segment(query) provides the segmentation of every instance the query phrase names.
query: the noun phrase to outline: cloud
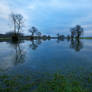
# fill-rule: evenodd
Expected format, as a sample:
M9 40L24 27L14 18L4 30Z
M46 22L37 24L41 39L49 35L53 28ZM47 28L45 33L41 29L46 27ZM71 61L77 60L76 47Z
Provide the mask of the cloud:
M9 16L12 12L22 14L24 18L25 22L25 25L27 23L28 19L28 17L25 9L23 8L19 8L19 6L16 8L15 8L17 4L18 3L13 2L10 0L4 1L6 0L1 0L0 3L0 33L5 33L9 31L10 29L11 31L12 26L11 28L10 23Z
M8 18L8 16L10 12L9 6L4 2L0 2L0 18L2 18L7 20Z
M65 10L63 9L71 10L75 10L84 8L87 9L85 8L90 8L91 7L91 3L92 1L88 0L83 1L85 0L82 0L78 1L80 0L75 1L71 0L67 1L69 0L61 0L63 1L59 0L43 0L45 1L40 0L36 0L32 2L30 2L29 7L31 9L37 9L42 8L40 7L46 8L59 10L57 9L61 9ZM39 7L40 8L38 8L38 7Z
M92 23L90 19L92 18L91 16L92 16L91 10L92 8L92 0L61 0L6 0L0 0L0 25L3 27L0 27L1 30L2 28L4 33L5 32L7 31L7 27L5 25L8 24L9 21L8 20L10 12L14 12L22 14L24 16L25 20L27 26L25 27L28 28L30 26L36 26L44 33L54 33L58 32L56 30L61 28L62 29L65 31L65 29L67 30L67 28L74 26L77 24L79 24L83 26L85 28L86 25L89 28L85 30L88 30L90 28ZM63 32L63 33L66 33L70 31ZM54 31L54 32L52 31L53 29ZM4 28L6 27L6 29Z

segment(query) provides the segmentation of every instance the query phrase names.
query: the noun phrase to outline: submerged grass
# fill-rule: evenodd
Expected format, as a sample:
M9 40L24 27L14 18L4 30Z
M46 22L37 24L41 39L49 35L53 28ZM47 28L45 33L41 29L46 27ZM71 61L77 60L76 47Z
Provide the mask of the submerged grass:
M57 73L55 74L54 74L52 79L43 79L45 78L41 79L32 81L32 77L26 76L26 78L23 78L25 77L20 75L16 76L12 77L14 76L1 75L0 78L0 92L91 92L90 89L91 91L90 87L92 82L92 77L91 73L88 77L82 77L82 80L78 79L80 80L76 80L75 78L75 80L69 77L65 77L65 76L58 73ZM85 86L84 84L85 82Z

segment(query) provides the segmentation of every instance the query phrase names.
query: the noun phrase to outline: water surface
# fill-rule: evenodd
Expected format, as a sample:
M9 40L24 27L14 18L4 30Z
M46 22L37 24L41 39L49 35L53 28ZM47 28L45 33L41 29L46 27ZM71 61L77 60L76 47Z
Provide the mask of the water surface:
M70 41L64 40L66 41L51 40L43 41L37 40L39 41L25 41L19 44L13 44L6 42L0 42L0 73L16 74L20 73L21 74L25 74L29 72L30 70L33 73L37 73L41 74L48 73L52 74L57 72L61 72L65 74L69 73L74 72L77 74L81 72L81 73L86 74L90 72L92 72L92 47L91 40L81 40L79 46L77 46Z

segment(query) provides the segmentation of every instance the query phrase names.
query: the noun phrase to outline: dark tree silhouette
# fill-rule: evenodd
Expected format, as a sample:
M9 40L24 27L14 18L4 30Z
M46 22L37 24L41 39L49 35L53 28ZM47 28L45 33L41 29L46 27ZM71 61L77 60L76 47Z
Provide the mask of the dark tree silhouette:
M60 35L60 34L58 33L56 34L59 39Z
M17 14L16 16L17 28L18 29L17 32L18 34L24 25L22 24L24 24L23 17L21 14Z
M60 39L63 40L65 39L65 36L64 35L60 35Z
M51 36L49 34L48 36L48 40L51 40Z
M77 39L79 39L83 32L83 28L79 25L78 24L75 28L76 36Z
M38 31L36 27L33 27L29 29L29 31L32 35L33 37L36 32L37 34L37 30Z
M45 35L43 35L42 38L44 41L48 39L49 38Z
M78 39L79 39L83 32L83 28L79 25L75 25L77 26L71 29L71 39L75 38Z
M16 15L12 13L10 16L12 22L14 27L14 31L16 34L16 28L17 27L16 23L17 25L16 20Z
M12 36L12 40L14 41L18 41L19 39L18 33L19 34L20 33L20 29L22 29L24 23L23 20L23 16L20 14L16 14L12 13L10 16L11 19L14 27L14 34Z
M57 37L59 40L64 40L65 36L64 35L60 35L58 32Z
M20 14L16 14L12 13L10 16L12 22L14 27L14 33L19 33L20 31L20 29L22 29L24 23L23 18L24 17Z
M16 33L12 32L8 32L4 35L7 37L11 37ZM23 37L24 34L22 33L17 33L18 38L19 37Z
M73 40L75 36L75 32L74 28L71 28L71 39Z

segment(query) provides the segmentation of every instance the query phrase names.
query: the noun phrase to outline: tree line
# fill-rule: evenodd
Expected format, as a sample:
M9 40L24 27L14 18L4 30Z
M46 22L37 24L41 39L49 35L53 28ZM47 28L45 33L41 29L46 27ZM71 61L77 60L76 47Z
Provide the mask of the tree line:
M21 14L17 14L11 13L10 15L10 19L13 27L13 31L11 32L5 33L8 35L12 34L10 35L12 35L12 39L14 40L18 40L20 35L21 36L23 37L22 32L21 32L24 26L24 18ZM83 29L80 25L76 25L76 26L70 29L71 35L68 35L66 38L63 34L62 36L60 33L55 34L58 36L56 38L60 40L61 39L65 39L65 38L73 40L74 39L78 39L76 40L80 39L80 38L83 33ZM34 27L29 28L29 30L28 30L31 34L30 38L33 39L35 36L36 38L35 33L39 39L40 38L46 38L44 39L49 38L50 40L51 36L50 35L46 36L48 35L43 35L42 37L42 33L38 31L38 29L37 28L33 26Z

